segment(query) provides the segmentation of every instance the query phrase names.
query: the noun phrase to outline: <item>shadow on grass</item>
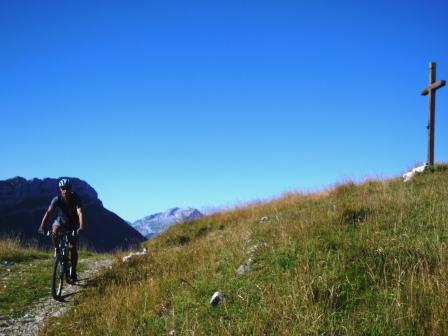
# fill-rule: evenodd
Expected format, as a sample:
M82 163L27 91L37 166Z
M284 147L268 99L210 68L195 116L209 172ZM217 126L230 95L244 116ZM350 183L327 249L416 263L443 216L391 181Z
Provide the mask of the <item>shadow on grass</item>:
M73 296L82 292L80 289L79 291L77 291L63 295L60 297L56 299L56 301L64 303L64 302L66 303L70 302L67 299Z

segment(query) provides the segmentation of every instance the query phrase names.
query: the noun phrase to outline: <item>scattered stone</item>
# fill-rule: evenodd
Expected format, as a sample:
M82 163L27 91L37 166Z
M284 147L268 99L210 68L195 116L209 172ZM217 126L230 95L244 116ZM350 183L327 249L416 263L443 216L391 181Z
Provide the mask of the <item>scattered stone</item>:
M417 173L421 173L427 168L427 164L424 165L420 166L419 166L404 174L403 175L403 182L407 182L411 180L415 174L416 175Z
M249 248L248 253L251 255L253 255L258 249L268 247L268 244L265 242L260 242L262 243L258 243Z
M264 216L260 218L259 223L263 223L269 221L269 217L268 216Z
M176 333L174 329L172 330L167 334L170 336L175 336Z
M55 318L63 316L67 311L68 309L68 307L62 307L61 309L55 312L50 316L55 317L57 317Z
M248 251L249 257L243 264L239 266L235 273L236 276L240 276L249 271L255 261L255 257L254 255L257 250L268 246L268 244L264 242L260 242L250 247Z
M252 264L254 263L254 260L251 256L246 262L239 266L239 267L235 272L236 276L240 276L242 275L251 269Z
M211 298L210 303L210 305L215 306L216 306L220 303L221 303L224 298L224 294L218 291L216 291Z
M143 250L144 251L138 252L132 252L122 258L122 260L124 263L129 261L130 258L137 255L138 256L139 256L147 254L147 251L145 247Z

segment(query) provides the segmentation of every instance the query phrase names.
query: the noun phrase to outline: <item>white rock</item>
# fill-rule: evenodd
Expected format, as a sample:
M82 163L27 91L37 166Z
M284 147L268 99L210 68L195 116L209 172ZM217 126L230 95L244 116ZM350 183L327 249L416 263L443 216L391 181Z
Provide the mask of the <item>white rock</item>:
M258 243L250 247L248 253L251 255L255 253L258 249L268 247L268 244L265 242L262 242Z
M262 223L266 222L270 219L269 218L268 216L265 216L261 217L259 222Z
M135 256L139 256L147 254L147 251L145 247L143 250L144 251L138 252L132 252L122 258L123 263L124 262L128 262L131 257Z
M426 169L427 165L425 164L426 165L419 166L414 168L410 171L404 174L403 175L403 182L407 182L411 180L414 175L418 173L421 173Z
M251 267L254 262L254 260L251 256L246 262L239 266L239 267L235 272L237 276L241 276L242 275L248 271L249 271Z
M218 291L216 291L211 298L210 303L210 305L215 306L219 304L223 299L224 298L224 294Z

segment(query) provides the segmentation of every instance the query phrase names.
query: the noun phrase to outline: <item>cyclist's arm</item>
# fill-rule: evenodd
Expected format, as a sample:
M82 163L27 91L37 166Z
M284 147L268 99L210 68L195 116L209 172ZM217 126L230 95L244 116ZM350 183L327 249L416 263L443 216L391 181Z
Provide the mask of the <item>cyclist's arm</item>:
M83 216L83 212L81 207L78 207L77 209L78 219L79 217L80 230L84 230L85 228Z
M54 210L54 209L50 204L50 206L45 213L42 219L41 224L39 227L39 231L42 232L43 232L45 226L49 218L52 214Z

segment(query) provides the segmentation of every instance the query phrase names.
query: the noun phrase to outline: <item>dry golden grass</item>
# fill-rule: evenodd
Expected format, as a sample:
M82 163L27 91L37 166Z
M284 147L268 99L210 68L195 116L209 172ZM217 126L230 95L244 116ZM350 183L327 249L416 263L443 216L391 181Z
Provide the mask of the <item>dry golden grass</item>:
M12 254L16 253L21 250L20 244L18 239L14 239L7 237L9 238L0 239L0 259L8 260Z
M70 334L82 331L86 335L163 335L175 330L176 335L361 335L365 334L438 335L448 333L448 319L444 317L448 304L448 226L448 208L444 205L448 195L448 174L443 168L417 177L405 185L400 180L350 182L313 194L290 193L269 202L258 202L245 207L212 215L190 224L173 226L162 235L145 243L148 254L123 264L119 261L90 288L85 298L69 315L58 321L59 325L51 323L43 333L48 335L61 334L61 329ZM251 270L242 276L236 276L235 271L249 256L251 247L262 242L268 244L252 253L255 260ZM207 304L213 292L219 290L226 294L222 305L213 308Z
M0 260L9 261L16 261L18 262L33 259L45 258L49 255L38 250L37 245L31 242L32 243L23 244L18 237L11 237L7 236L7 237L0 238Z

